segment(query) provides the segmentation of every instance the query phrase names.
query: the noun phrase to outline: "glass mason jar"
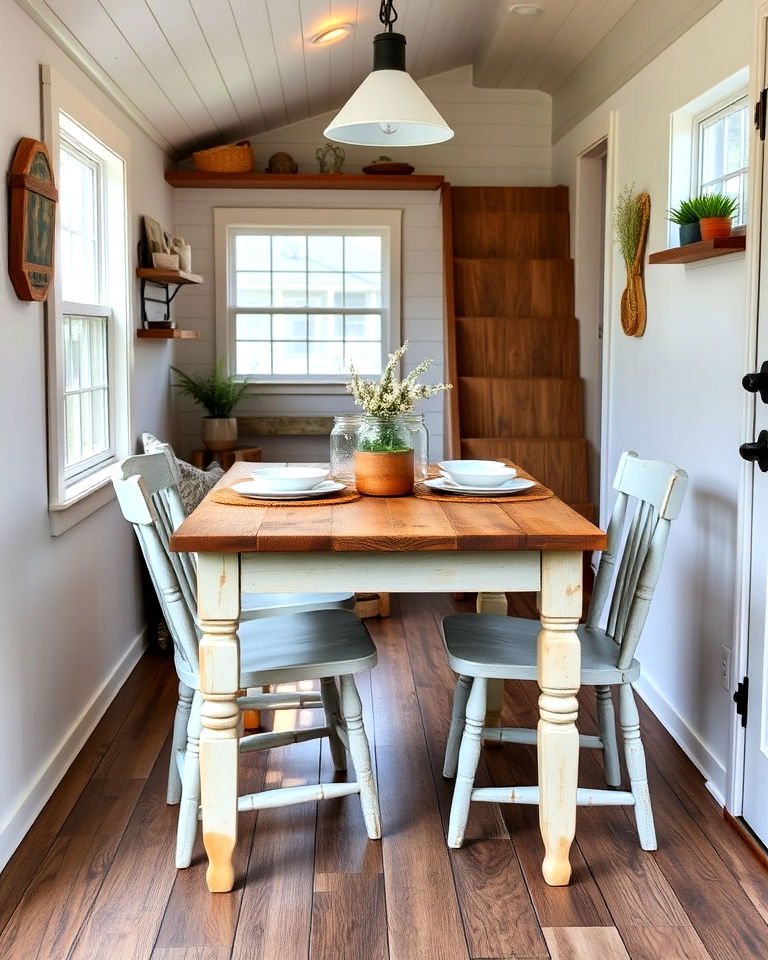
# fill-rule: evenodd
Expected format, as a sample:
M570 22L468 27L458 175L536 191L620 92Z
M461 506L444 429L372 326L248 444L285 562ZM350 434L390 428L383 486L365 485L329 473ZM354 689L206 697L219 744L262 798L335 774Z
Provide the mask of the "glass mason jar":
M353 482L355 477L354 455L357 448L358 433L362 417L357 415L344 415L334 417L334 424L330 436L330 468L331 476L336 480L347 483Z
M426 479L428 466L428 436L422 414L406 413L392 416L362 416L358 434L355 461L356 482L360 492L385 496L404 495L411 492L414 480Z

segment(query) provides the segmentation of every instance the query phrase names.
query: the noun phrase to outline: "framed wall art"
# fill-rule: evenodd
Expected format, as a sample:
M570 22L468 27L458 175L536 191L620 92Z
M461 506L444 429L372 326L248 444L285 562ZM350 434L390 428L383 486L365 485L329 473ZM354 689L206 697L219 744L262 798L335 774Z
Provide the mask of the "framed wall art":
M29 301L43 301L47 299L54 275L54 244L55 238L57 193L48 151L42 142L24 137L18 144L8 177L10 192L9 273L14 289L19 299Z

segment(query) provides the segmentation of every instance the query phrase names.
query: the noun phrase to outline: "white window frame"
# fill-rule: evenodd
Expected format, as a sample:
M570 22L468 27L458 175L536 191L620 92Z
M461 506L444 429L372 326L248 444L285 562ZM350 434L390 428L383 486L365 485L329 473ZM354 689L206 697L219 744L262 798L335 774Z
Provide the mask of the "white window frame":
M44 138L49 150L54 171L58 176L60 143L63 138L73 140L80 151L98 160L104 177L101 194L104 243L100 251L102 288L99 292L100 304L69 304L62 299L62 276L56 270L52 292L46 304L48 461L49 514L51 535L58 536L113 499L114 494L110 480L114 464L131 451L130 392L133 352L128 264L127 212L129 205L127 173L130 159L130 139L85 97L81 92L50 67L43 65L41 69ZM109 310L108 335L110 388L110 449L73 469L65 467L66 439L65 435L63 318L66 313L105 316L105 308Z
M277 230L282 229L313 229L357 232L373 230L382 234L382 306L357 312L382 312L382 353L384 358L400 344L402 287L401 282L401 253L402 209L384 209L262 208L214 208L216 299L216 356L228 372L235 370L235 350L234 307L231 302L233 277L232 262L233 238L237 230L243 228ZM344 393L348 374L332 375L285 375L255 376L249 393Z
M669 193L668 208L673 209L683 200L698 193L698 157L699 123L740 100L747 94L748 68L744 68L720 82L671 114L670 119ZM668 246L675 247L679 242L678 225L667 222ZM711 267L721 262L717 258L701 261L700 265ZM730 256L744 256L744 252L736 252Z
M705 191L705 186L703 182L701 147L704 126L708 126L745 107L747 108L747 129L749 129L749 98L745 89L742 95L733 96L700 114L693 119L691 195L697 195ZM745 202L740 204L737 223L742 226L746 221L748 199L745 196ZM744 174L748 179L749 169L749 162L746 166L732 172L729 176Z

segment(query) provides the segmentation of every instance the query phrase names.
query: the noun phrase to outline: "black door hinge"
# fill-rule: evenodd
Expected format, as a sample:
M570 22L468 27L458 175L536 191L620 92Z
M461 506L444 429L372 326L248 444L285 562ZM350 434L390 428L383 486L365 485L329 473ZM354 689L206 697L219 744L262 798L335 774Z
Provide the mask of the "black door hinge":
M766 133L766 115L768 108L768 88L764 88L760 94L760 98L755 105L754 119L754 123L759 133L760 140L764 141Z
M749 679L745 676L742 682L739 683L736 691L733 696L733 700L736 705L737 715L741 716L741 723L742 727L746 727L747 723L748 709L748 699Z

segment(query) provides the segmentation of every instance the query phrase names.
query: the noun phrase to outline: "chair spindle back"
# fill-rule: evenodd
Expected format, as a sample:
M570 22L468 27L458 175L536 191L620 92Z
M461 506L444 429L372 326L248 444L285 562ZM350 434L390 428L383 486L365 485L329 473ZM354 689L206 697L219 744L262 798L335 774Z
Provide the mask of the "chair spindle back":
M184 599L194 619L196 612L196 567L194 557L188 553L170 551L170 538L186 517L186 510L179 492L180 477L175 457L170 447L165 444L162 452L131 456L121 462L119 469L123 479L133 476L141 476L155 508L158 523L157 531L165 550L178 578Z
M679 515L688 481L685 471L666 461L640 460L634 451L626 451L621 458L614 483L618 494L608 529L608 546L601 556L587 620L587 627L598 628L614 581L605 632L617 643L617 667L626 668L631 663L644 626L661 569L671 522ZM621 549L628 513L632 517ZM619 565L614 577L614 569L620 552Z
M145 562L173 640L178 673L198 674L199 669L199 642L195 621L186 602L178 576L172 564L161 534L161 522L145 481L141 475L135 474L127 477L113 476L113 483L123 516L133 525Z

